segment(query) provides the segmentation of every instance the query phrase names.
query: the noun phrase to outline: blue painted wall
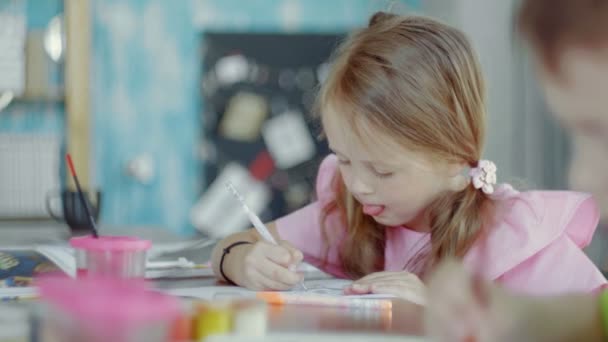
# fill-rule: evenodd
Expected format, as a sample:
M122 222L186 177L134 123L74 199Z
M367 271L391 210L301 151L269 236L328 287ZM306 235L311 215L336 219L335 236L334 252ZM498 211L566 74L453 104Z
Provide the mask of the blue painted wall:
M202 191L202 168L197 152L201 129L199 88L201 45L201 33L205 31L324 32L341 32L365 24L370 14L379 9L386 10L392 1L384 0L148 0L92 0L93 18L93 49L92 72L93 180L104 192L101 221L106 224L160 226L185 236L194 232L189 222L189 211ZM64 107L57 104L17 103L0 115L0 131L64 133ZM125 175L125 165L131 159L142 154L150 154L154 160L156 175L151 184L143 185ZM42 27L61 5L59 0L29 1L27 7L28 25ZM403 13L409 9L419 8L421 0L398 1L394 11Z

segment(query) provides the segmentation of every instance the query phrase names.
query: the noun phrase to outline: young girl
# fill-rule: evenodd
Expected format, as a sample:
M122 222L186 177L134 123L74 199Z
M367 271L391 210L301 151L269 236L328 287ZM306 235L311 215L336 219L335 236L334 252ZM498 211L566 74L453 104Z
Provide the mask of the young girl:
M377 13L371 19L368 27L354 33L340 46L333 61L331 73L322 86L318 100L318 111L332 153L321 163L317 180L317 201L268 225L275 238L283 241L277 246L264 242L254 230L233 234L219 243L212 254L215 274L223 280L253 289L283 290L297 285L303 278L292 267L304 260L336 276L357 280L345 292L392 294L408 298L421 297L425 291L422 279L441 259L451 256L462 258L466 266L489 280L495 280L510 288L530 293L548 294L575 291L593 291L607 282L581 250L590 241L598 220L597 206L588 195L568 192L517 192L507 185L496 187L496 167L492 162L481 160L485 117L484 87L479 64L466 37L455 29L430 19Z
M565 127L573 143L570 173L571 187L591 191L597 199L604 219L608 222L608 104L606 93L608 85L608 2L591 0L523 0L516 16L517 28L531 48L537 68L539 83L543 88L547 102L555 116ZM514 294L499 287L472 281L471 275L458 263L450 260L442 263L430 278L426 311L427 332L434 341L476 341L483 342L532 341L537 342L552 341L606 341L608 336L608 288L598 294L565 294L558 296L527 296ZM578 277L579 273L572 273L569 277ZM563 272L573 272L570 268Z

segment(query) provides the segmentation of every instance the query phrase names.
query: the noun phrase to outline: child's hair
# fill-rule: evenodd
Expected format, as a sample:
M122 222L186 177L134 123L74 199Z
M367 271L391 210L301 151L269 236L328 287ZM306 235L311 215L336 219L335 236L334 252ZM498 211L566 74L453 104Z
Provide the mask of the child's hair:
M545 66L552 72L557 72L560 56L565 48L571 47L592 48L608 48L608 1L599 0L524 0L516 17L516 25L518 29L532 44L538 51Z
M423 152L438 159L476 166L482 153L485 120L484 85L477 58L468 40L462 32L434 20L416 16L407 17L378 12L370 19L369 26L350 35L336 51L332 59L332 71L323 84L317 102L317 114L323 116L332 114L345 116L343 122L351 123L354 132L369 139L373 132L380 132L393 137L397 143L409 149ZM431 227L430 245L420 250L414 264L403 266L421 276L443 256L463 256L481 232L482 226L481 210L490 202L485 194L469 185L464 191L445 193L428 208ZM333 185L339 190L335 200L323 209L322 223L326 238L330 236L326 218L333 211L338 210L348 230L347 239L340 243L340 257L343 268L348 275L355 278L383 269L384 263L385 233L382 226L363 213L361 206L348 191L340 176L336 175ZM336 110L325 111L329 107Z

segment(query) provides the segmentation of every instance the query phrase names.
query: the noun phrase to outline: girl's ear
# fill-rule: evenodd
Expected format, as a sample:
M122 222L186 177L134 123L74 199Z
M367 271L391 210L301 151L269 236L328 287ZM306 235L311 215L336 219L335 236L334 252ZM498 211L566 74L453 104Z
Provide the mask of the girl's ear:
M468 168L466 163L450 163L447 170L448 180L448 188L454 192L458 192L464 190L469 184L469 179L465 173Z

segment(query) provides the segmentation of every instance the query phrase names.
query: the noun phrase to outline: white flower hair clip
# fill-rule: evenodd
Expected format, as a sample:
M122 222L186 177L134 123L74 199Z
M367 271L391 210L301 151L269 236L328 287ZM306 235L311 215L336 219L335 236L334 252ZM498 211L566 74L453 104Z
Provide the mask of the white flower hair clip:
M471 178L472 183L475 189L480 189L486 194L492 194L494 191L494 186L497 181L496 174L497 168L495 164L491 161L487 160L480 160L477 167L470 169L469 174Z

